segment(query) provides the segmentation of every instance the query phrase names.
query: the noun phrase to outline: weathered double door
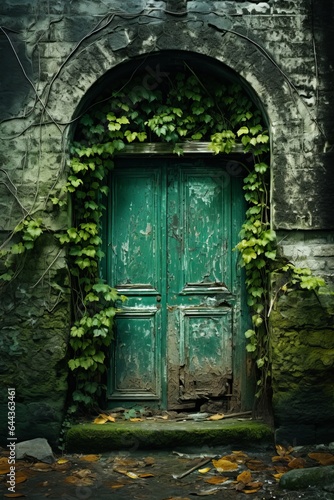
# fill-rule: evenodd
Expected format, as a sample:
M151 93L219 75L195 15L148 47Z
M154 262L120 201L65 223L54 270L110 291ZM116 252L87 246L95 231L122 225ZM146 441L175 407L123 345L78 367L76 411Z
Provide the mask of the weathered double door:
M222 159L218 164L209 161L161 159L121 160L112 174L106 230L108 243L106 272L109 283L128 298L116 318L115 337L112 348L108 395L112 405L150 404L164 408L176 408L189 407L199 399L223 397L232 390L233 376L233 346L235 331L234 311L240 308L235 254L232 249L242 219L240 197L240 179L229 176L225 169L226 164Z

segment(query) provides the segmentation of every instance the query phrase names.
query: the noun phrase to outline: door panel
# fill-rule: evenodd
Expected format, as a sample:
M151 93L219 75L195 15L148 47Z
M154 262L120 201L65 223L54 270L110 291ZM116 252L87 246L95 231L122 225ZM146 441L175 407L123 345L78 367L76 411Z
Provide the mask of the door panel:
M157 343L159 336L156 334L161 330L160 321L160 311L156 309L146 309L142 311L134 308L117 315L117 329L115 337L114 356L112 367L113 371L111 393L114 398L123 399L135 398L156 399L160 399L160 383L159 368L158 364L159 360L158 355L161 346Z
M162 170L157 168L124 168L113 171L109 211L111 226L108 230L110 241L107 261L110 267L108 271L109 281L119 292L128 296L121 313L116 314L115 338L111 355L111 367L109 375L109 397L113 400L161 400L161 375L163 363L161 359L161 336L162 322L161 306L156 299L162 295L161 285L162 281L161 264L161 217Z
M233 369L233 351L234 311L241 306L235 292L232 250L232 229L236 222L231 207L237 207L236 200L232 200L233 183L227 183L223 160L217 165L198 161L160 159L123 161L113 173L111 183L112 187L109 202L107 231L109 242L107 257L107 278L109 283L129 298L116 318L115 340L112 348L108 398L116 403L154 401L161 406L175 409L195 405L197 399L222 397L231 391Z
M204 397L216 397L223 396L228 392L229 386L228 382L232 375L232 323L231 310L214 310L210 308L200 307L196 310L192 309L181 310L180 337L180 364L181 368L180 377L181 384L180 389L180 396L182 400L190 399L194 400Z
M161 192L161 169L145 169L145 171L137 169L127 169L125 170L116 170L113 174L112 195L113 199L111 237L113 255L112 262L113 267L112 274L115 285L118 289L128 290L136 295L138 290L144 289L147 295L147 290L157 291L161 283L160 254L160 207L158 203L158 197Z

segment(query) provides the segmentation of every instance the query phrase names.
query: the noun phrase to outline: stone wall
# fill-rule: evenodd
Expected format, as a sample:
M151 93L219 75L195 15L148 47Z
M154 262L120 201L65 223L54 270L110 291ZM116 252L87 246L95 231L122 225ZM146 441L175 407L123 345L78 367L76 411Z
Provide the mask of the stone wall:
M294 261L304 261L331 283L333 264L334 199L332 195L333 173L332 165L334 130L332 113L334 68L332 47L334 6L326 0L210 1L190 1L186 3L187 12L172 13L173 2L149 0L127 0L110 2L81 0L2 0L0 8L1 17L0 50L2 73L0 84L0 232L2 241L6 240L15 226L27 213L42 217L49 230L44 244L25 266L17 281L4 291L0 303L1 327L0 347L2 354L0 369L1 387L15 383L18 388L18 411L22 413L18 433L20 438L44 435L54 441L59 430L66 393L66 349L70 319L70 305L65 259L52 237L53 231L68 226L68 214L63 210L53 211L48 199L65 183L69 139L74 130L75 118L114 79L112 69L145 54L169 50L192 52L195 58L207 56L232 76L238 78L252 95L267 117L272 143L272 179L271 194L273 227L278 231L284 253ZM322 321L318 303L311 296L306 303L298 295L280 297L272 314L274 401L277 424L282 430L279 438L290 437L288 425L298 425L299 417L311 399L317 405L316 394L325 394L323 412L326 420L333 405L333 386L329 381L332 348L331 313L326 305L326 319ZM283 354L296 344L302 346L302 357L297 351L282 373ZM327 339L322 345L321 364L313 365L320 336ZM302 420L306 426L321 425L321 419L315 423L315 413L311 413ZM289 392L286 385L290 380L298 394L298 408L290 404L296 393ZM290 406L289 414L282 411L287 401ZM316 430L311 439L323 439ZM303 368L304 358L311 361ZM304 374L308 385L303 389ZM301 323L300 316L310 318Z

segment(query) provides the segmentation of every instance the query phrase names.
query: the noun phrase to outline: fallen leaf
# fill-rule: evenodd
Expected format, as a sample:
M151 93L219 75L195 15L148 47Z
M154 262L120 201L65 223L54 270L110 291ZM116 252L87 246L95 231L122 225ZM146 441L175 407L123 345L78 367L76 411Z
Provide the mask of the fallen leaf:
M305 468L306 466L306 460L300 457L296 458L294 458L288 463L288 467L291 469L298 469Z
M274 466L274 471L275 469L277 473L284 473L290 470L287 466Z
M228 471L237 470L238 466L234 463L230 461L225 459L226 458L222 458L218 460L214 460L213 458L212 462L215 468L220 471Z
M281 479L280 478L284 475L284 472L280 472L282 473L273 474L273 476L277 481Z
M126 475L127 473L127 471L119 468L118 467L115 467L114 469L113 467L113 471L118 473L121 474Z
M69 460L64 458L59 458L61 459L58 459L56 463L60 465L61 465L65 464L69 462Z
M75 475L79 477L80 478L92 477L93 475L92 471L89 469L79 469L81 470L77 470L73 471L73 475Z
M211 470L211 468L209 467L205 467L207 468L199 469L198 468L198 472L202 474L205 474Z
M166 500L191 500L187 497L167 497L169 498L165 499Z
M249 460L249 456L245 453L241 451L233 451L232 454L225 456L225 458L233 462L240 463L238 464L245 463L247 459L248 460Z
M252 470L253 471L257 471L268 470L268 467L263 461L255 459L250 459L252 460L247 460L245 463L248 469Z
M66 477L65 480L66 483L75 485L80 487L85 486L91 486L94 482L94 480L88 477L80 477L72 475Z
M139 479L139 476L136 474L132 472L126 472L126 474L129 478L134 479Z
M224 418L224 414L216 414L211 416L207 419L209 420L214 421L220 420Z
M252 481L251 471L247 470L245 471L244 471L237 476L237 481L244 483L245 485Z
M322 465L329 465L334 464L334 455L330 453L322 452L312 452L308 454L308 457L318 462Z
M248 482L247 487L252 488L261 488L263 485L263 483L258 481L254 481L249 483Z
M31 469L38 471L41 471L46 472L52 470L53 467L52 464L48 464L43 462L37 462L33 464L32 463Z
M137 475L141 478L145 478L154 477L154 474L148 473L142 473Z
M126 485L122 484L114 484L116 485L111 485L110 488L114 489L118 489L123 487Z
M4 497L9 498L16 498L25 497L26 495L22 493L16 492L17 493L12 493L4 494Z
M99 414L94 420L93 423L98 424L104 424L107 422L114 422L116 421L115 417L112 416L108 414L102 413L103 414Z
M93 420L94 425L95 424L105 424L108 420L108 419L102 416L99 416L97 417Z
M214 476L216 477L209 478L204 480L206 483L213 484L218 485L216 484L221 484L227 481L229 479L226 477Z
M136 467L140 465L140 463L138 460L130 458L120 457L116 457L114 461L114 465L117 467L119 466L132 467Z
M94 462L98 461L101 457L100 455L93 454L90 454L86 455L80 456L80 460L86 461L89 462Z
M144 420L141 418L130 418L129 421L132 422L140 422Z
M149 466L154 464L155 463L155 459L152 457L147 457L143 459L144 462L146 466Z
M10 467L7 463L7 465L2 465L1 463L0 470L0 475L5 475L10 472Z
M251 490L246 489L240 490L244 493L246 494L250 494L257 493L258 492L260 488L256 488L258 489L249 489Z
M28 479L28 476L24 473L21 471L17 471L15 475L15 482L18 484L24 482Z
M4 464L8 464L8 457L0 457L0 466Z
M294 450L293 447L289 446L290 447L286 448L283 446L278 444L278 445L275 446L277 453L279 456L284 457L287 455L291 454Z

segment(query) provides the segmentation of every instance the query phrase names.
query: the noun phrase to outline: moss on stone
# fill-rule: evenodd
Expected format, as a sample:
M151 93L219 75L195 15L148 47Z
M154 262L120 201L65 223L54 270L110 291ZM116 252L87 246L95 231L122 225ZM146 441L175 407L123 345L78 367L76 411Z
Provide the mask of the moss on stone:
M99 425L91 424L81 424L75 425L66 433L66 448L72 452L100 452L121 449L137 449L141 448L164 449L186 446L201 446L205 445L212 446L227 444L271 442L273 438L272 428L261 422L252 421L244 422L233 421L224 423L216 422L195 422L179 423L168 422L164 423L146 422L135 423L129 422L118 422L111 424Z

